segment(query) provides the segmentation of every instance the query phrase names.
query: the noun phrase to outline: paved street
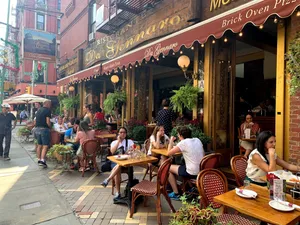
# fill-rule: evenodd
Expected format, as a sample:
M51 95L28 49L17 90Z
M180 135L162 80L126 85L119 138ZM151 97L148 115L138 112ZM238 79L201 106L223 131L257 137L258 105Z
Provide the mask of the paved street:
M104 188L100 185L101 181L108 176L109 173L103 173L99 175L93 172L86 172L84 177L77 171L63 171L60 166L53 162L49 162L49 168L45 170L40 168L36 164L37 160L35 156L33 143L19 143L15 137L12 142L11 155L12 160L9 162L0 161L0 182L1 188L0 195L1 199L0 208L0 225L42 224L48 225L53 224L58 225L95 224L93 225L118 224L138 224L142 225L149 224L157 224L156 215L155 201L152 197L148 201L148 206L144 208L143 204L138 205L137 210L132 219L129 216L127 206L113 204L113 197L111 194L111 184ZM163 224L168 224L171 213L164 198L162 198L163 210L162 218ZM143 169L136 167L134 176L140 179L143 174ZM173 201L174 208L179 208L181 203ZM124 190L125 182L122 186L122 190Z
M70 224L75 225L79 225L80 223L65 199L61 197L61 195L57 190L48 175L48 170L41 169L37 164L35 158L33 158L13 137L11 148L11 161L0 161L0 225L29 225L33 224L50 225L65 225ZM34 148L33 144L26 146L28 151L29 150Z

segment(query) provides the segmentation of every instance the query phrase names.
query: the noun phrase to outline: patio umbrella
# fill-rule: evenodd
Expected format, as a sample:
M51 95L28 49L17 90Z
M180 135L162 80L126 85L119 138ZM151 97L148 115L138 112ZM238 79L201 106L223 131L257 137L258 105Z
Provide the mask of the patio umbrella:
M2 102L6 103L13 104L24 104L40 102L44 102L49 99L41 97L30 94L25 94L21 95L9 98L10 99L6 99Z

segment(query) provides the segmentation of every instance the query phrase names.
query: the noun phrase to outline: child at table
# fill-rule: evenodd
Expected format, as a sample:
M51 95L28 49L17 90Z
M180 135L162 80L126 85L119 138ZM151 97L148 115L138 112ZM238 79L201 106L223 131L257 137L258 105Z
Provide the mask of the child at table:
M267 175L268 172L276 171L276 164L288 170L295 172L299 171L300 167L288 163L278 157L275 151L275 146L276 142L275 135L270 131L262 131L258 136L256 142L256 148L250 153L246 170L246 179L255 184L262 186L266 186L267 184L266 182L261 180L260 178Z
M111 150L110 150L112 155L123 154L128 150L132 148L134 144L135 143L131 140L127 138L127 129L124 127L120 127L118 131L118 135L117 140L113 141L111 144ZM106 187L111 179L114 179L115 183L116 193L114 199L115 200L117 200L121 198L120 190L121 176L121 167L115 163L111 161L111 166L112 170L110 176L101 183L102 186Z

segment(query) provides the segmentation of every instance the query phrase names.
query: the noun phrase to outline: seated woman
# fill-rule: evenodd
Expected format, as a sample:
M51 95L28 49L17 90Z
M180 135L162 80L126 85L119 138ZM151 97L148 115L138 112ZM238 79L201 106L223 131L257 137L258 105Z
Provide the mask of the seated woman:
M81 121L79 125L78 131L75 138L75 143L80 143L80 144L79 148L77 152L77 156L79 157L80 163L80 167L79 171L83 171L83 169L87 169L86 170L89 168L84 168L82 167L83 163L82 158L83 151L82 150L82 144L85 140L90 139L94 139L95 131L90 128L88 123L85 121Z
M133 147L134 143L131 139L127 139L127 130L125 127L121 127L118 131L118 135L117 140L113 141L111 144L111 153L112 155L123 154ZM121 196L120 192L121 174L121 167L115 163L111 161L111 166L112 170L110 176L101 183L102 186L106 187L111 179L114 179L115 183L116 193L114 199L114 200L118 200Z
M80 120L76 119L77 120L73 119L75 120L70 120L72 121L68 123L68 128L65 133L64 139L66 143L66 145L68 145L72 147L76 154L76 150L77 151L79 147L79 143L68 143L67 139L72 139L72 136L76 135L78 128L79 128Z
M97 121L104 121L105 120L104 115L104 113L103 113L101 108L99 107L96 111L95 115L94 116L94 120Z
M293 172L299 171L300 168L298 166L290 164L279 158L275 152L275 143L276 145L275 135L270 131L262 131L258 136L256 142L256 146L257 148L252 151L249 156L248 163L246 170L246 179L255 184L266 187L267 183L259 178L266 176L268 172L276 171L276 164L284 168Z
M242 135L244 134L246 129L251 129L251 135L256 135L259 131L260 129L258 124L252 122L253 119L252 114L248 113L247 114L245 118L245 122L241 124L240 128L241 134ZM250 153L254 148L254 147L252 142L244 141L240 140L240 146L242 147L246 150L245 155L245 157L248 157Z
M172 136L168 148L168 156L171 156L179 152L182 152L185 161L185 165L171 165L170 170L169 178L169 182L173 190L173 192L169 194L170 199L179 200L179 194L177 185L175 175L177 175L185 177L196 178L199 172L200 162L205 155L201 141L197 138L191 138L191 130L187 127L182 127L177 130L178 134L178 137L180 141L175 147L174 142L177 138Z
M152 151L151 153L152 148L154 148L158 149L163 148L167 146L169 142L169 137L165 134L163 126L156 126L153 131L152 135L150 137L150 146L148 151L148 155L152 155Z

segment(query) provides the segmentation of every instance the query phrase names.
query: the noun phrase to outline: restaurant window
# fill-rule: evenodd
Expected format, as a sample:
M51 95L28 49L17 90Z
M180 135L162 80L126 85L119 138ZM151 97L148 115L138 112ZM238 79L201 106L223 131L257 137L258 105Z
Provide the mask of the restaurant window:
M57 34L60 34L61 24L61 22L58 18L57 23Z
M95 33L96 31L96 14L97 12L96 7L96 3L92 3L89 8L90 12L89 10L89 33Z
M58 0L57 3L57 10L60 11L61 11L61 0Z
M36 29L41 30L45 30L45 21L46 17L45 19L45 14L41 13L36 13Z

